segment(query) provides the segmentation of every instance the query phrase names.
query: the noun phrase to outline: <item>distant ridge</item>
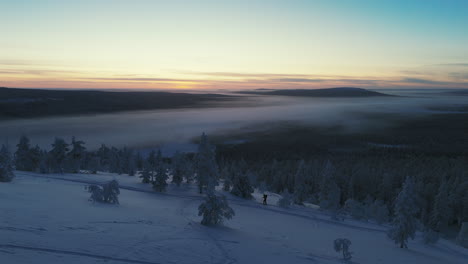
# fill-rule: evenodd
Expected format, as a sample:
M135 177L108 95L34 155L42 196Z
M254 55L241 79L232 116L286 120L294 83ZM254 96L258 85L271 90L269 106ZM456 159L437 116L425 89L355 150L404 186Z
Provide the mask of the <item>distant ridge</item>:
M238 93L247 94L270 95L287 96L315 97L364 97L387 96L394 96L388 94L367 90L367 89L351 87L338 87L334 88L314 89L295 89L287 90L289 89L262 91L257 90L253 91L242 91Z
M153 91L137 92L117 91L81 90L56 90L34 89L8 88L0 87L0 119L33 118L38 117L91 114L108 113L128 111L183 108L213 105L221 101L234 100L236 96L231 96L216 94L199 94Z

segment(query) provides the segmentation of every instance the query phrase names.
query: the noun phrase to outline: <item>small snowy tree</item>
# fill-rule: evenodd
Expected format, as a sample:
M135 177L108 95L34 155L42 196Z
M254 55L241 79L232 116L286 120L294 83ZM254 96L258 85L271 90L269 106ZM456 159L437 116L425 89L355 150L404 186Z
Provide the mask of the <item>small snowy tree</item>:
M351 242L349 239L343 238L339 238L334 240L334 250L337 252L342 252L343 256L343 258L345 261L349 261L352 257L352 252L349 251L349 248L351 244Z
M153 174L149 164L147 161L145 161L143 166L143 170L140 172L139 177L140 178L142 179L142 183L150 183L152 178L152 176Z
M231 219L235 214L234 210L229 206L225 196L216 196L213 192L209 192L206 197L205 201L198 207L199 211L198 215L203 217L201 224L206 225L217 225L222 223L226 219Z
M13 172L13 165L12 158L7 146L3 145L2 146L0 150L0 182L10 182L15 176Z
M381 200L375 200L371 207L370 213L371 211L371 217L376 220L378 224L380 224L385 223L389 221L389 210L386 204Z
M292 203L292 195L288 192L290 191L286 190L281 193L281 195L282 197L278 200L277 205L284 208L288 208Z
M364 206L362 203L353 199L347 199L345 203L345 208L348 213L355 219L359 220L364 219L366 218L366 214Z
M407 242L408 238L414 239L415 234L416 230L416 219L415 215L417 214L416 200L414 190L414 182L411 177L407 177L403 185L402 189L398 195L395 202L394 211L395 216L392 222L392 227L389 231L388 235L396 244L400 244L400 248L407 248Z
M154 179L152 183L153 185L153 189L159 192L163 192L166 190L168 177L167 174L166 167L163 161L161 152L162 151L158 150L155 161L155 175Z
M438 241L439 237L439 232L437 232L429 228L426 228L423 233L423 242L426 244L434 244Z
M172 177L172 183L175 183L178 187L182 183L185 171L185 159L184 155L178 152L176 152L172 159L171 167Z

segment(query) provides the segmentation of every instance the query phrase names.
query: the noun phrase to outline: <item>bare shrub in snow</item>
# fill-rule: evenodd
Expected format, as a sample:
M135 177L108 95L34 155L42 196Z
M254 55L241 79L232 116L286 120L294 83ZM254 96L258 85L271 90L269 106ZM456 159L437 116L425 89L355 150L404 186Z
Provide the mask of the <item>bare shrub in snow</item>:
M118 195L120 194L119 185L118 181L114 180L111 181L102 185L91 185L87 186L87 190L91 193L91 197L89 199L90 201L97 202L115 204L119 204Z

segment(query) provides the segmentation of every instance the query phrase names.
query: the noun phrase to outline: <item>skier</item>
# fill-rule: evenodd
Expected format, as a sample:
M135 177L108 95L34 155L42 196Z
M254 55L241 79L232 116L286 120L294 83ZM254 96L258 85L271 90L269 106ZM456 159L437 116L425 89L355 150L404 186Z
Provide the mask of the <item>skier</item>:
M267 205L267 195L265 194L263 194L263 205Z

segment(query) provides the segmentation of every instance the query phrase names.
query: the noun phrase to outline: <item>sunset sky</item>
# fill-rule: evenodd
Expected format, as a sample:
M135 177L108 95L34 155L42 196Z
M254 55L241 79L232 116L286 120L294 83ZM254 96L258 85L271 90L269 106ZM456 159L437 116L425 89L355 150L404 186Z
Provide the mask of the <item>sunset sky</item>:
M468 88L468 0L404 0L280 1L268 0L204 1L82 0L78 1L0 0L0 86L50 88L122 88L215 89L294 88L323 88L337 86L351 86L369 88Z

